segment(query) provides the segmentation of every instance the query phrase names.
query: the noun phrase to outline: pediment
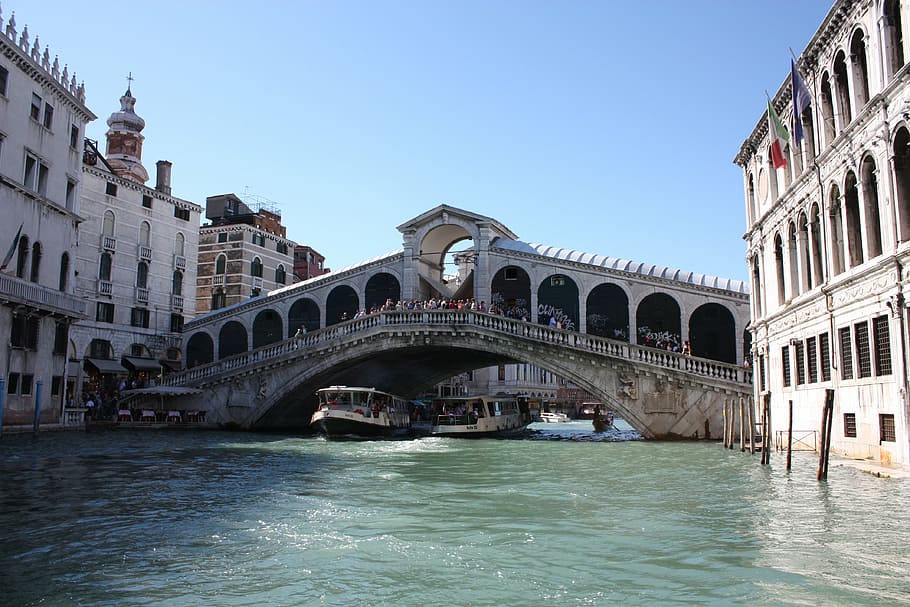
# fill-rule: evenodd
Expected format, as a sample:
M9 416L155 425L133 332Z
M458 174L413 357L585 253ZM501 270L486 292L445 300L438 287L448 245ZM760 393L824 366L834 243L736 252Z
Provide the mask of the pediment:
M398 226L398 230L403 233L416 232L430 224L445 224L454 219L461 222L489 224L495 234L513 240L519 238L509 228L495 219L445 204L442 204Z

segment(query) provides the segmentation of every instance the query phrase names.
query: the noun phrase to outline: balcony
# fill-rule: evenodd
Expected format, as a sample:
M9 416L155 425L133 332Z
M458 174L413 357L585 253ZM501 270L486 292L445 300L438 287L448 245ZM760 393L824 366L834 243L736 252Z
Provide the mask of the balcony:
M69 317L85 318L85 304L83 300L72 295L55 290L5 274L0 274L0 295L4 300L43 310Z
M149 289L145 288L138 287L136 288L135 297L137 302L148 303L149 299Z
M102 235L101 240L102 240L101 245L103 250L111 252L115 252L116 248L116 239L112 237Z
M152 252L151 248L143 245L138 245L138 255L139 259L147 261L151 261L152 256Z
M262 277L253 277L252 280L252 288L255 289L259 289L261 290L263 286L263 281Z
M186 258L179 255L174 255L174 269L179 270L186 270Z
M171 295L171 305L172 309L177 310L182 310L183 308L184 300L183 296L179 295Z
M112 282L104 280L99 279L97 286L97 291L99 295L111 296L113 291L113 286Z
M212 276L212 285L222 285L224 284L224 280L225 278L223 274L217 274Z

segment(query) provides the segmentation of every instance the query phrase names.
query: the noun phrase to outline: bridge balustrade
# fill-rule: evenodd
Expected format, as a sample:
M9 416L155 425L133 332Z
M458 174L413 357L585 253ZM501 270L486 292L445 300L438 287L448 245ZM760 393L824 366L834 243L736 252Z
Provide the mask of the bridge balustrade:
M170 375L164 380L163 385L181 385L218 376L225 373L246 368L257 363L292 355L295 351L338 341L347 336L382 327L409 326L475 326L497 332L603 355L686 372L701 376L748 385L753 380L751 369L708 359L695 358L678 353L542 325L472 310L434 310L405 310L385 311L364 316L296 337Z

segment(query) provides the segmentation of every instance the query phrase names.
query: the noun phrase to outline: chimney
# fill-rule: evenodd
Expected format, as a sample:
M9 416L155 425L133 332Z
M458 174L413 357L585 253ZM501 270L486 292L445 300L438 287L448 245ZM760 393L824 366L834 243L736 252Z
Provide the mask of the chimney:
M160 160L156 163L157 171L156 190L161 192L167 195L171 195L171 173L172 163L165 160Z

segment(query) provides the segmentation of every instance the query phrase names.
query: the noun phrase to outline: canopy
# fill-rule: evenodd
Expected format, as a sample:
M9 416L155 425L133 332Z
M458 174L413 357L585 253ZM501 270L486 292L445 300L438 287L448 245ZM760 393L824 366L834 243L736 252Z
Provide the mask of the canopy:
M155 359L127 356L123 356L121 360L124 366L134 371L160 373L161 369L161 364Z
M127 372L125 368L116 360L101 359L95 358L85 358L84 363L93 367L98 372L102 374L126 374Z

